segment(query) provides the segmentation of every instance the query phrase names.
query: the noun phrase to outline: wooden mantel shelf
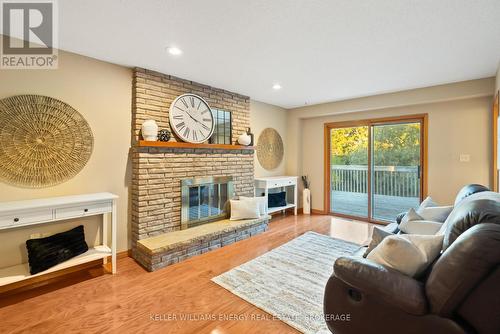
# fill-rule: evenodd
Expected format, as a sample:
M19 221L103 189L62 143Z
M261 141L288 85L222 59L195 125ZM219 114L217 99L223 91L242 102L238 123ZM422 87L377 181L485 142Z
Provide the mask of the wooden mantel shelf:
M225 144L197 144L182 142L172 142L150 141L146 141L142 140L138 142L138 147L150 147L173 148L181 148L200 149L198 148L207 149L213 149L234 150L255 150L254 146L231 145Z

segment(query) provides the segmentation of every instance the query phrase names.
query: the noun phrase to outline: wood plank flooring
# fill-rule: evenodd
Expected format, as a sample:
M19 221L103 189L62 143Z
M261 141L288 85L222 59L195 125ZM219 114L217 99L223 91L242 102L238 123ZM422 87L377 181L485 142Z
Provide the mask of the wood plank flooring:
M103 274L103 268L95 268L71 275L63 281L8 296L0 296L0 333L204 333L218 334L233 333L299 333L294 329L234 295L212 282L211 278L252 259L310 230L335 237L359 243L368 239L372 228L371 224L326 216L315 215L311 216L300 215L275 218L270 224L269 230L264 233L152 273L146 271L130 258L119 259L117 275Z

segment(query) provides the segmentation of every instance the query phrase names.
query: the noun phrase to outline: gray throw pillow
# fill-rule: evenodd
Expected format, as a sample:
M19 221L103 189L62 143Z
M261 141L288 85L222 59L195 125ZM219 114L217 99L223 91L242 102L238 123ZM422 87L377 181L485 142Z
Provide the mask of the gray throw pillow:
M386 237L394 234L383 229L375 226L372 232L372 237L367 249L362 257L366 258L369 253Z

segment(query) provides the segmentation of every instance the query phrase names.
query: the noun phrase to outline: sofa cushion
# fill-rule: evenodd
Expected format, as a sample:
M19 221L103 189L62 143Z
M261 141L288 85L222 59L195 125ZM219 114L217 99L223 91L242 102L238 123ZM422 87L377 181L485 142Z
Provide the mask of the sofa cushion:
M438 221L434 221L434 219L441 219L443 216L448 215L452 208L444 207L427 207L418 210L422 212L428 212L423 216L418 213L411 207L399 226L402 233L413 234L429 235L433 235L440 230L442 224ZM433 219L426 219L425 217L435 218ZM431 214L428 210L432 210Z
M424 201L422 201L417 211L428 207L435 207L439 205L429 196L425 198Z
M482 185L476 184L471 184L464 186L458 193L456 197L454 205L458 205L462 200L476 193L487 191L489 191L490 190L486 187Z
M423 218L420 220L425 220L443 223L448 217L452 211L454 207L452 206L437 206L433 207L428 207L421 209L417 210L417 214Z
M483 223L489 223L500 224L500 194L489 197L484 196L492 192L480 192L482 193L477 193L461 201L457 207L452 212L441 228L438 233L444 235L443 250L445 250L464 232L475 225Z
M434 235L441 229L442 223L426 220L414 220L401 223L400 227L401 231L407 234L432 235Z
M403 218L401 222L401 224L405 224L403 223L414 220L423 220L424 218L416 212L414 208L410 208L406 214Z
M372 231L371 241L370 242L366 250L362 256L366 258L369 253L386 237L394 234L390 232L378 227L374 227Z
M500 225L495 224L484 223L472 227L458 237L439 258L434 265L431 273L426 282L426 292L432 312L439 315L448 317L453 315L457 307L461 305L464 300L478 285L478 283L494 270L500 264ZM498 293L498 291L488 291L491 293Z
M415 277L424 271L434 260L439 255L442 246L443 236L439 235L428 236L422 235L412 235L406 234L404 235L395 235L384 238L381 243L377 246L368 254L367 259L396 270L408 276Z

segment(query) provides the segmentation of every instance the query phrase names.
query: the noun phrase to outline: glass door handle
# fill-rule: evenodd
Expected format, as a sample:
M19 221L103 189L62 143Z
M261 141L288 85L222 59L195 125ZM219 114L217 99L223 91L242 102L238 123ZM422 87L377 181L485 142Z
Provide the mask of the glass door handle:
M420 179L421 177L421 166L419 166L421 165L417 166L417 178Z

